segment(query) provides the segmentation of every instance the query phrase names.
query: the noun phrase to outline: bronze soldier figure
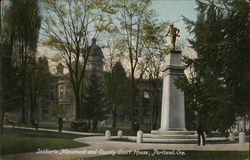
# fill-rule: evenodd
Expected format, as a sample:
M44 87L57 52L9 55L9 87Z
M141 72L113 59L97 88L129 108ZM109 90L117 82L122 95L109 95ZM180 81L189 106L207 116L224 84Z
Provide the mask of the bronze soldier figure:
M175 50L176 37L180 37L179 32L180 34L180 30L177 28L173 26L175 25L171 24L167 33L165 36L170 36L170 38L172 46L172 50Z

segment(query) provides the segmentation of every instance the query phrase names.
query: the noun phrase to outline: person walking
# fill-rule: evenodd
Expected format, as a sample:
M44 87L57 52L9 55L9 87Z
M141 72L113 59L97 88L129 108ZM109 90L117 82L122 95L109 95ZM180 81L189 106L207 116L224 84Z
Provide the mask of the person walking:
M63 119L60 115L58 118L58 132L61 133L62 132L63 124Z
M198 138L198 146L202 145L201 144L201 137L202 139L203 145L205 146L206 141L205 143L205 137L204 130L201 124L199 122L197 130Z

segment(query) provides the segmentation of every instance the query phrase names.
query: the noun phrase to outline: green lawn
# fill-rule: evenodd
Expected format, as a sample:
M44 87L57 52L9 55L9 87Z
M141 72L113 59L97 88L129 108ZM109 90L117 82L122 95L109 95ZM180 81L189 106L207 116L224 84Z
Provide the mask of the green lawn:
M135 132L130 129L113 128L106 127L97 127L97 132L100 133L105 133L106 130L110 130L113 136L117 135L118 130L122 130L123 131L123 135L129 136L133 136L131 135L135 136L136 134ZM41 128L52 129L56 129L56 130L58 129L58 125L56 124L39 124L38 127ZM70 128L70 124L64 124L63 126L63 130L72 131L71 126Z
M84 137L76 135L60 133L44 131L27 130L23 129L8 128L4 128L4 132L0 137L0 150L1 154L11 154L16 153L33 152L38 150L38 148L43 149L47 149L51 150L55 149L59 149L74 148L87 146L87 144L80 143L78 142L74 142L73 139L79 137Z
M153 152L151 149L150 151L146 151L152 155L135 155L132 151L132 154L128 155L119 155L111 156L113 155L95 157L91 158L83 159L86 160L136 160L134 159L139 160L247 160L248 156L249 156L248 152L230 151L179 151L180 154L178 155L169 155L171 154L165 155L156 155L152 156ZM175 150L174 152L176 153L179 152ZM181 154L185 153L184 154L184 155ZM169 151L172 152L174 151Z
M54 129L58 130L58 124L39 124L38 126L39 128ZM72 129L70 125L71 124L64 124L63 126L63 130L72 131Z

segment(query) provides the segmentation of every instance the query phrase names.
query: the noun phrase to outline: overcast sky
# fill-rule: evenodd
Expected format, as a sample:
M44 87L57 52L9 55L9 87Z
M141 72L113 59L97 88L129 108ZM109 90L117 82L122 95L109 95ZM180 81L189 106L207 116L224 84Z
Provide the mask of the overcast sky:
M182 19L182 15L190 19L195 20L196 20L196 12L194 8L196 7L195 5L195 1L193 0L153 0L152 5L152 9L154 9L157 15L157 19L164 22L168 21L169 22L174 23L175 26L181 30L181 37L177 40L177 44L180 43L188 45L187 40L186 42L186 37L191 37L188 33L185 28L185 25ZM39 49L40 53L45 54L47 53L47 56L50 57L53 55L51 50L46 49L48 48L39 47ZM99 37L99 41L97 42L100 46L103 38ZM166 26L166 31L168 27L169 26ZM188 50L190 49L186 49L184 50ZM54 65L52 65L53 67L54 69Z
M193 0L153 0L152 7L152 9L154 9L158 15L158 17L157 18L162 21L168 21L172 23L174 23L175 26L181 30L181 38L183 42L186 38L186 36L190 36L189 35L185 28L185 25L182 19L182 16L184 16L190 19L195 20L196 20L195 1Z

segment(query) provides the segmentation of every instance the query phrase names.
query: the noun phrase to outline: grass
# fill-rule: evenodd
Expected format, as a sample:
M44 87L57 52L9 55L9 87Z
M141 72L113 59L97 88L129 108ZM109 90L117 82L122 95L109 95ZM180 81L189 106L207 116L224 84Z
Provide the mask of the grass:
M110 130L112 134L113 135L117 135L118 130L122 130L123 131L123 135L130 136L135 136L136 134L137 133L130 129L117 128L101 127L97 127L97 132L100 133L105 133L106 130ZM58 129L58 125L56 124L39 124L38 127L41 128L52 129L56 129L56 130ZM72 131L73 131L70 125L71 124L64 124L63 126L63 130ZM92 131L87 131L90 132Z
M54 132L29 130L22 129L8 128L4 128L4 132L0 137L0 150L1 154L11 154L29 152L34 152L38 150L38 148L43 149L47 149L52 150L57 149L74 148L87 146L87 144L85 144L73 141L72 139L79 137L81 137L77 135L60 133L59 133Z
M39 124L38 126L39 128L54 129L58 130L58 124ZM71 124L63 124L63 130L72 131L73 131L70 125Z
M125 155L117 155L113 156L111 155L94 157L85 159L84 160L132 160L136 159L137 160L246 160L249 156L248 152L238 151L175 151L177 150L172 151L170 150L168 155L161 154L159 155L153 155L154 151L152 150L146 150L145 153L149 153L146 155L136 155L136 152L131 152L131 154ZM176 155L170 155L170 153L176 153Z

